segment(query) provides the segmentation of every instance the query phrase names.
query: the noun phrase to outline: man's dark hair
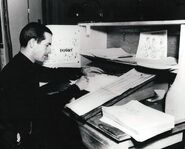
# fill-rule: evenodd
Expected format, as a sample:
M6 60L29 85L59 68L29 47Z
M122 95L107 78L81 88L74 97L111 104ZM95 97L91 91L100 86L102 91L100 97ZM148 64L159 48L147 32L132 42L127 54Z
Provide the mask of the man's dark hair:
M52 34L51 30L49 28L42 24L36 22L32 22L28 24L22 29L22 30L19 37L20 45L22 47L26 47L29 40L33 38L39 43L43 40L45 39L44 33L46 32Z

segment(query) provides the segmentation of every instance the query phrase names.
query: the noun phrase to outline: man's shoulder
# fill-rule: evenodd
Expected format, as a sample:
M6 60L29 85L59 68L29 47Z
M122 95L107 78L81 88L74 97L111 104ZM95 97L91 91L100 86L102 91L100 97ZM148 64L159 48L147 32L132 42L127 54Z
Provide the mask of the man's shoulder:
M16 71L17 73L19 69L21 69L22 66L20 65L22 65L17 55L13 57L4 67L1 72L1 74L6 74L4 75L10 74L15 75Z

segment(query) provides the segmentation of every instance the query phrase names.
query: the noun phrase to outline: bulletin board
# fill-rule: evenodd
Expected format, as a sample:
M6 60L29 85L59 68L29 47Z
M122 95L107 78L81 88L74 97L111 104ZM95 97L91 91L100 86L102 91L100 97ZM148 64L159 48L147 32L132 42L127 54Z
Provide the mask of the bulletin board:
M47 27L51 30L53 34L52 38L51 53L49 54L48 61L47 59L44 63L44 66L49 67L55 68L60 67L79 67L81 66L80 50L80 28L76 25L47 25Z

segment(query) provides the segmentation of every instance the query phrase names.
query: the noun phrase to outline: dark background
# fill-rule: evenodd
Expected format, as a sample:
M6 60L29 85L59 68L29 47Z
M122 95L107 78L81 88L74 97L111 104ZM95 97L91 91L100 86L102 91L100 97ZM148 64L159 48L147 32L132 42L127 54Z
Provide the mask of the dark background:
M185 0L43 0L43 19L44 23L49 24L76 24L82 22L116 22L131 21L154 20L170 20L185 19Z

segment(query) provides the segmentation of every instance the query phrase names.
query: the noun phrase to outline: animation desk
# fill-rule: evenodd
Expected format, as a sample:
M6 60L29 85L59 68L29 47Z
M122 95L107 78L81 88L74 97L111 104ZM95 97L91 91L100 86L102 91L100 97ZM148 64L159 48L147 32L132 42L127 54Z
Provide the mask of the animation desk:
M94 114L94 116L84 119L80 117L70 117L78 124L82 139L83 142L88 149L116 149L137 148L150 148L155 149L164 148L175 144L178 143L184 144L184 140L185 122L178 124L175 125L174 129L154 137L146 141L142 142L138 142L123 132L115 128L109 126L99 120L102 115L100 111L99 113ZM144 99L144 100L140 101L147 105L156 109L161 110L163 109L164 100L163 99L155 102L150 102ZM150 89L150 82L145 90L145 92L149 93ZM69 114L67 110L64 112L69 116L74 116ZM142 95L136 94L137 98L138 98ZM135 94L131 94L132 96ZM149 95L146 96L150 96L150 93ZM165 73L164 76L166 76ZM52 88L53 90L53 85Z
M184 139L185 126L185 122L177 124L175 125L174 129L154 137L146 141L142 142L138 142L136 141L128 135L116 129L109 126L104 123L104 124L99 120L102 115L99 113L94 116L89 118L86 120L82 120L81 118L77 118L71 117L78 125L83 143L89 149L120 149L135 148L158 149L168 147L177 143L181 144L182 148L184 147ZM145 101L145 104L156 109L162 110L163 99L159 101L153 102L149 102ZM56 84L55 82L54 85L51 84L47 89L47 92L53 92L53 91L55 87L55 90L61 89L61 85L60 88ZM67 112L66 110L65 113L69 116Z
M152 31L167 30L168 34L167 41L168 52L167 55L178 58L178 51L183 48L184 50L184 45L182 41L184 41L185 33L182 29L185 23L182 19L181 22L177 21L143 21L139 22L105 23L92 23L80 24L80 26L85 27L88 41L88 46L91 40L92 44L90 48L84 45L85 49L102 49L114 47L120 47L127 50L127 52L136 53L139 38L138 33L143 32ZM104 125L101 124L99 119L102 115L97 115L90 118L83 122L77 121L78 122L84 144L90 149L115 149L138 148L147 148L158 149L167 147L180 142L184 143L184 137L185 123L176 124L173 130L166 132L141 143L136 142L136 141L126 134L120 131L116 131L104 124ZM161 102L157 103L152 103L156 106L160 106ZM168 79L167 74L164 78ZM99 45L98 44L106 43L103 45ZM100 36L102 38L96 38ZM123 68L122 66L118 68ZM97 41L101 40L102 42ZM98 45L97 47L93 46ZM104 63L104 61L101 62Z
M72 112L66 109L67 115L74 119L78 124L82 139L83 142L88 149L116 149L137 148L147 148L158 149L168 147L177 143L182 144L184 144L184 140L185 122L177 124L175 125L174 129L156 136L143 142L138 142L125 133L119 130L118 129L100 121L100 119L102 116L102 112L98 112L94 114L85 116L85 119L82 115L82 117L75 115L75 113L69 113ZM144 95L143 96L143 91L145 92L145 96L152 96L151 94L147 94L150 92L150 85L152 86L155 84L148 83L148 85L144 87L146 88L142 90L141 89L141 93L137 92L136 94L133 93L128 96L129 100L133 98L136 98L146 105L159 110L163 112L164 104L165 99L154 101L156 102L151 102L145 99L142 99ZM124 98L122 99L128 101L128 99ZM121 100L117 102L123 102L121 103L125 102ZM164 76L166 76L165 73Z

